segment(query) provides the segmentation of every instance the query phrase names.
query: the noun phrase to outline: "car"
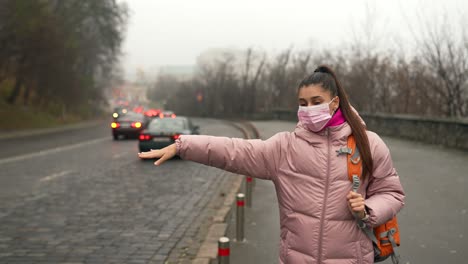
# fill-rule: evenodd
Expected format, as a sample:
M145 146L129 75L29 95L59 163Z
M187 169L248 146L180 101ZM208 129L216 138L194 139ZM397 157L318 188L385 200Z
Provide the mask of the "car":
M138 113L143 113L144 111L144 107L140 106L137 106L133 108L133 112Z
M123 116L129 112L127 108L125 107L115 107L112 115L114 119L114 120L118 118Z
M194 125L190 119L186 117L182 117L178 117L170 118L158 118L152 119L145 130L143 130L139 136L139 148L140 152L144 152L149 151L152 149L159 149L163 148L172 144L182 135L195 135L199 134L199 127Z
M176 116L176 114L172 111L163 111L159 114L159 118L168 118L166 117L175 118Z
M159 109L149 109L144 112L144 114L145 116L150 118L155 117L159 117L159 115L162 111Z
M111 123L112 133L114 140L118 140L120 136L124 136L126 138L138 138L141 132L145 127L145 120L142 114L132 112L128 111L125 115L122 115L114 119L115 120Z
M160 115L161 111L160 109L149 109L145 111L144 114L145 121L148 123L151 119L155 118L159 118L159 113Z

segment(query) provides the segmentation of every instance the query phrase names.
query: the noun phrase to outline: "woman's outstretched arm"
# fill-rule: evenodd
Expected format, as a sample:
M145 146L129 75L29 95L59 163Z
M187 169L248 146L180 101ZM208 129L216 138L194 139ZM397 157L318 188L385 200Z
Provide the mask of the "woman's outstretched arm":
M248 140L237 138L218 137L212 136L186 135L180 137L175 144L160 150L155 150L138 154L140 158L161 158L154 164L159 165L165 161L177 155L184 159L223 169L229 171L258 178L271 179L276 173L281 153L280 148L281 138L286 136L284 133L279 133L267 140Z

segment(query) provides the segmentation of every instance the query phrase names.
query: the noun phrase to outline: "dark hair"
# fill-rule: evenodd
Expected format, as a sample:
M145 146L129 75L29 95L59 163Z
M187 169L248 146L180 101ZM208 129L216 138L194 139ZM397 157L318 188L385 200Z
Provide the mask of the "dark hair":
M347 122L351 128L353 134L363 162L363 172L362 176L364 180L368 173L372 173L373 169L373 162L371 154L369 142L366 131L366 127L360 118L350 105L347 95L332 69L325 65L321 65L311 74L301 81L298 87L298 89L312 85L321 85L322 88L330 92L332 97L339 96L339 106Z

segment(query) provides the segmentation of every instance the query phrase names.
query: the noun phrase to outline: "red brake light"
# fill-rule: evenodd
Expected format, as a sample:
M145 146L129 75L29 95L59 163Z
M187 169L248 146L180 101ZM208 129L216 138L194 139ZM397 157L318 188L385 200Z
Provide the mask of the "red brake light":
M143 107L139 106L137 107L136 107L132 110L137 113L142 113L144 109Z
M141 134L139 136L139 140L142 141L146 141L151 140L152 136L151 138L151 135Z
M172 114L171 117L174 118L177 116L174 114Z
M164 118L164 114L162 113L160 114L159 115L160 118Z
M112 128L117 128L121 126L119 125L121 124L115 122L111 123L111 125Z
M160 111L158 110L152 109L150 109L146 111L145 114L147 116L151 117L155 116L159 116L160 115Z
M176 140L180 138L180 135L177 134L172 136L173 140Z

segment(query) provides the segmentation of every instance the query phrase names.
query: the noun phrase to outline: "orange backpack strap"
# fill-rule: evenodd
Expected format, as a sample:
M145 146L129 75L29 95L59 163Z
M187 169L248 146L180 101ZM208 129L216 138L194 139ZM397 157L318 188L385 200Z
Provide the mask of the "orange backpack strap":
M354 215L359 227L372 241L374 245L375 262L379 262L385 259L389 256L391 256L393 264L397 264L400 262L400 258L396 248L400 245L400 239L398 226L396 217L384 224L373 229L369 227L365 222ZM338 155L343 154L347 154L347 161L348 177L353 185L353 191L356 193L360 185L362 174L362 162L358 147L357 149L354 135L349 135L347 141L347 147L337 151ZM378 234L378 239L375 235Z
M347 159L348 179L352 182L353 186L353 191L356 193L360 185L361 178L362 172L362 161L359 154L359 150L357 149L355 139L353 135L349 135L347 141L347 146L350 150L348 153ZM378 240L375 235L372 229L367 226L356 214L354 216L357 222L358 227L363 230L366 235L372 240L375 245L379 244ZM378 251L377 254L381 254Z
M358 187L359 189L361 179L362 171L362 161L359 152L358 148L356 147L356 143L355 139L353 135L349 135L347 140L347 144L348 152L349 155L347 159L348 174L348 178L353 184L353 191L357 193Z

